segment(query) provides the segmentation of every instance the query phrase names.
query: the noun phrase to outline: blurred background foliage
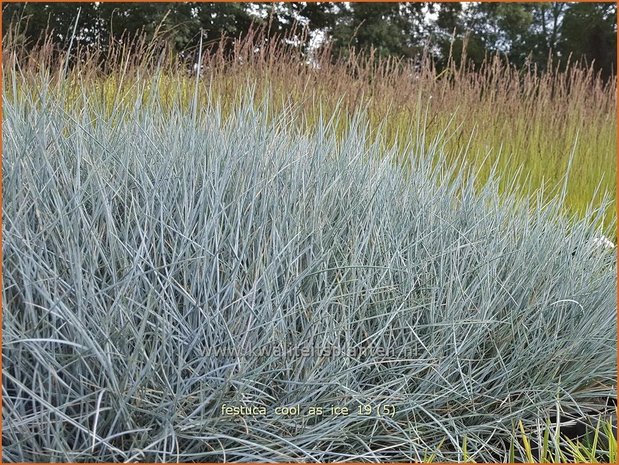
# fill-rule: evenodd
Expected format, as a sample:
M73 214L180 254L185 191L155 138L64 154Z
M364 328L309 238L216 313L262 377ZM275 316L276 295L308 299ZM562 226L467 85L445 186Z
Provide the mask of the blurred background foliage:
M565 3L561 2L525 3L433 3L429 2L383 3L202 3L195 2L171 3L29 3L17 2L3 5L3 22L5 31L19 23L19 38L25 47L34 47L43 33L51 31L54 41L65 42L71 35L79 13L75 37L82 44L105 49L114 41L125 41L139 34L151 37L160 32L168 33L178 51L196 46L201 39L218 43L222 36L241 39L256 28L267 29L269 38L284 37L302 53L309 54L322 47L330 47L334 59L346 58L347 54L373 49L377 57L398 57L415 58L423 51L431 56L439 70L448 66L450 56L457 61L464 55L474 64L480 65L488 55L500 53L516 66L535 66L542 72L550 61L568 66L568 61L579 61L596 69L605 79L616 73L616 3ZM220 42L221 47L231 47L230 43Z

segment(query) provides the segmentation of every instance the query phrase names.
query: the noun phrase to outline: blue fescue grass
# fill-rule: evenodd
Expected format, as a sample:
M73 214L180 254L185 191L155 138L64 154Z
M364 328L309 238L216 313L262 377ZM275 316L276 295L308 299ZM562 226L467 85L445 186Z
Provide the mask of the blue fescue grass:
M616 257L594 243L606 204L577 220L564 217L560 192L552 202L525 201L499 194L497 173L480 187L466 165L448 164L442 138L421 145L423 133L412 128L406 167L401 169L402 147L390 149L366 124L363 113L352 117L342 138L325 117L309 136L294 129L295 111L269 115L268 99L256 103L250 96L225 118L217 102L192 112L181 106L162 114L156 99L123 107L134 110L114 118L82 87L82 108L67 110L40 82L38 99L19 93L4 101L3 194L3 327L4 461L382 461L525 460L527 449L515 446L521 431L534 436L547 418L576 418L601 409L616 392ZM276 406L348 406L351 415L283 416L273 413ZM235 417L223 415L223 405L265 407L266 415ZM310 357L294 351L307 348L353 350L350 356ZM371 413L359 415L356 408L367 405Z

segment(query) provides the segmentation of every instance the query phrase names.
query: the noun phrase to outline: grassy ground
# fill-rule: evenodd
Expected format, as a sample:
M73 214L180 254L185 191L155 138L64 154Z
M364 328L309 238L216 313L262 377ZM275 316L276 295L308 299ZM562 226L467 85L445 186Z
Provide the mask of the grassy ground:
M296 105L302 113L299 123L310 132L322 114L334 113L333 124L343 131L349 123L351 114L360 109L367 110L371 127L402 147L412 142L430 144L438 136L446 145L446 151L454 160L463 157L479 170L479 181L483 182L495 164L501 175L501 191L514 190L525 197L542 185L550 187L562 184L569 167L565 211L582 216L590 203L600 204L606 191L614 200L616 181L616 80L602 82L591 70L574 65L559 73L551 63L547 72L539 73L534 69L517 70L499 57L491 58L478 71L453 63L439 74L427 59L413 65L394 60L383 61L352 55L346 62L333 64L327 51L315 57L313 66L284 47L266 46L254 54L256 38L236 44L231 55L207 54L202 60L203 70L199 80L187 71L191 65L182 64L161 44L139 44L140 52L120 64L108 64L103 76L92 64L102 57L91 56L59 82L76 92L83 90L70 79L89 80L89 97L106 100L109 110L118 108L119 101L138 91L145 101L157 94L166 112L174 105L203 107L209 99L220 99L228 110L237 104L248 84L255 89L257 100L268 93L273 114L277 115L282 108ZM50 45L20 61L26 69L32 70L55 58ZM5 68L10 71L14 56L8 36L4 60ZM141 85L149 67L159 69L157 81ZM123 51L117 47L111 51L108 63L120 62ZM81 100L71 92L63 92L68 106ZM55 68L57 74L64 72L61 53ZM613 207L604 223L608 226L615 215ZM425 140L419 141L418 133L423 133Z
M617 452L610 421L602 420L580 444L552 424L560 409L563 419L602 411L607 398L616 394L615 305L616 257L595 244L599 224L615 225L602 200L605 189L614 195L614 93L588 72L573 66L567 74L518 72L496 59L477 72L455 66L438 75L427 62L414 72L397 62L376 63L360 56L335 66L324 55L312 69L280 48L253 57L246 42L228 59L206 57L201 77L184 71L162 48L145 49L104 71L92 65L98 57L69 69L46 47L28 57L5 48L3 151L3 321L4 457L5 461L340 460L387 461L614 461ZM320 358L269 353L258 361L236 357L225 361L204 355L214 348L237 350L281 347L362 347L363 357ZM297 404L386 407L387 414L285 419L272 413L276 406ZM221 414L222 406L246 403L270 409L265 417L231 418ZM574 156L569 183L561 183L571 152ZM381 347L390 349L386 358L372 351Z

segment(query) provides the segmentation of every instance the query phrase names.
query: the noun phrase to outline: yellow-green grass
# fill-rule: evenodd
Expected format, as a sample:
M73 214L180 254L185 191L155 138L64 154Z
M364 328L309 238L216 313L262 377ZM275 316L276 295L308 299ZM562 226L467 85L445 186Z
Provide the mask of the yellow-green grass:
M429 145L440 137L447 157L459 162L463 158L480 172L482 183L494 164L501 174L501 190L517 189L521 195L529 195L544 184L547 195L555 195L551 187L561 185L570 165L565 204L566 213L580 216L590 204L599 205L606 192L614 202L616 179L616 79L604 82L589 69L574 65L561 72L551 63L548 71L541 73L534 69L518 70L499 57L490 58L478 71L453 63L439 73L429 60L422 59L416 66L397 60L378 60L373 57L351 54L346 62L334 62L328 50L315 57L315 66L308 66L306 60L282 46L268 46L254 54L256 38L238 42L228 56L203 50L203 71L196 77L163 42L139 43L137 53L113 46L104 71L95 64L102 57L89 55L80 66L72 66L64 77L63 51L56 54L49 43L26 55L11 45L10 34L5 42L5 92L10 99L14 92L36 92L36 80L28 90L11 86L11 74L48 72L63 78L56 81L66 95L66 105L81 105L83 99L101 99L107 102L109 111L122 116L122 107L138 92L147 99L157 96L164 112L176 105L203 107L208 99L220 98L229 109L242 101L240 93L250 82L259 98L268 93L275 118L284 107L292 106L302 113L303 130L311 130L319 118L333 115L333 124L344 130L356 109L366 108L371 128L385 133L387 143L394 142L404 147ZM82 95L84 86L74 85L75 80L90 82L88 95ZM606 223L610 224L615 209L609 207Z
M105 102L110 113L123 118L123 109L135 104L135 95L158 102L163 113L180 104L189 111L213 97L224 102L229 108L241 102L240 89L246 89L246 82L252 83L257 94L271 96L272 117L281 117L281 109L291 104L303 116L299 130L312 129L320 115L334 115L334 124L344 130L352 113L360 106L369 110L371 127L387 135L387 143L394 142L402 146L431 144L436 136L446 144L446 153L456 161L461 157L485 171L496 160L500 147L507 158L499 158L499 168L503 170L505 187L513 169L523 166L522 177L528 176L533 188L543 182L560 183L569 159L568 154L574 151L574 163L569 185L567 210L580 211L572 199L590 186L590 196L583 205L593 198L593 185L583 181L583 176L594 173L613 176L610 191L614 183L614 154L609 160L612 170L602 165L601 140L614 151L614 94L586 70L572 67L568 74L522 75L496 59L479 72L454 67L439 76L427 62L421 69L419 78L401 83L408 72L397 63L388 62L376 65L362 59L345 64L330 66L326 60L319 70L310 70L290 56L282 55L238 65L238 57L231 62L210 58L206 72L197 78L179 70L173 56L162 62L159 69L141 65L112 68L109 73L99 73L87 64L69 71L67 77L55 81L67 107L85 108L84 100ZM576 460L596 461L597 430L591 445L562 441L562 448L553 448L557 443L548 428L543 434L541 451L537 454L520 423L522 436L520 445L529 461L567 461L568 454ZM24 63L22 68L14 64L5 68L5 87L9 100L37 96L40 90L36 74L42 68ZM17 72L33 73L29 84L19 87L22 81L12 79ZM474 461L475 457L467 454L472 442L462 445L463 461ZM616 444L612 440L607 450L610 458L616 453ZM47 69L60 75L65 71L61 64ZM586 153L598 157L589 161L589 168L584 162ZM574 188L574 181L582 181L581 191ZM580 139L580 145L573 145L577 132ZM527 185L522 182L522 194L526 195Z
M600 419L594 429L582 439L572 439L563 435L559 429L552 427L549 423L541 432L541 436L537 447L532 446L535 440L527 436L522 422L519 423L520 441L518 445L522 450L527 463L617 463L617 444L616 431L611 420L604 420ZM515 458L514 452L515 444L510 449L510 462L514 462Z
M516 463L516 448L521 449L520 456L525 458L526 463L617 463L617 440L612 422L605 420L600 420L593 431L589 435L586 441L571 439L549 424L540 431L542 436L537 447L533 446L537 440L525 432L522 422L518 423L516 436L518 440L510 444L507 458L509 463ZM466 436L463 441L461 463L477 463L476 457L468 452ZM436 458L436 453L427 453L423 458L423 463L434 463Z

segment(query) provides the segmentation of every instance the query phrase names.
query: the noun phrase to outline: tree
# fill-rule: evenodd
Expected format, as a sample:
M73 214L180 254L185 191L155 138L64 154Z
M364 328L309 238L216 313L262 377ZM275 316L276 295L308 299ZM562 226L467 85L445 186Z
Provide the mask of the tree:
M530 29L519 45L518 49L520 61L524 58L529 62L537 65L539 69L545 69L549 57L560 58L558 45L560 41L561 31L561 26L565 13L570 6L565 3L556 2L552 3L541 3L525 4L525 6L531 13L532 19Z
M380 57L395 56L411 57L422 48L424 42L420 39L425 9L434 7L421 3L352 3L342 8L332 32L332 39L334 47L339 54L345 54L349 47L367 51L372 47Z
M80 10L79 21L82 26L77 31L85 30L90 31L96 29L97 7L94 3L65 3L43 4L21 3L8 3L3 5L3 35L11 26L18 27L19 33L22 37L25 45L30 44L39 39L43 33L47 32L51 33L51 38L54 42L65 41L67 37L71 35L77 16Z
M571 5L567 11L560 27L561 40L558 44L558 48L564 57L571 54L574 59L592 63L595 69L601 71L603 77L608 77L616 72L617 66L616 58L617 36L617 7L615 3L581 3Z
M54 3L48 4L10 3L3 6L4 31L18 24L20 41L29 47L46 31L52 31L49 38L64 45L71 33L79 11L79 22L75 39L83 45L93 44L97 38L101 46L122 37L143 34L147 40L158 30L167 32L178 51L197 45L201 36L207 43L216 44L222 36L240 38L259 25L263 27L268 39L285 36L289 45L303 52L313 34L319 33L329 41L336 56L345 57L351 49L366 51L372 48L378 57L394 56L411 58L423 52L431 52L439 68L445 66L449 58L460 61L464 50L469 61L478 65L490 54L501 53L517 66L531 63L544 70L550 56L561 59L565 65L568 56L593 64L606 77L616 73L616 5L611 3L565 3L561 2L507 3L458 2L454 3L227 3Z
M195 2L173 3L59 3L45 4L15 3L3 5L3 21L6 29L12 25L18 25L20 32L29 43L37 40L44 31L54 31L50 38L56 42L66 42L79 15L76 39L83 44L93 43L96 39L104 47L110 39L119 40L123 37L134 37L139 34L145 34L146 40L150 39L157 30L169 31L178 50L197 43L202 29L206 41L219 39L222 35L237 36L246 33L256 18L252 18L245 3L201 3Z

